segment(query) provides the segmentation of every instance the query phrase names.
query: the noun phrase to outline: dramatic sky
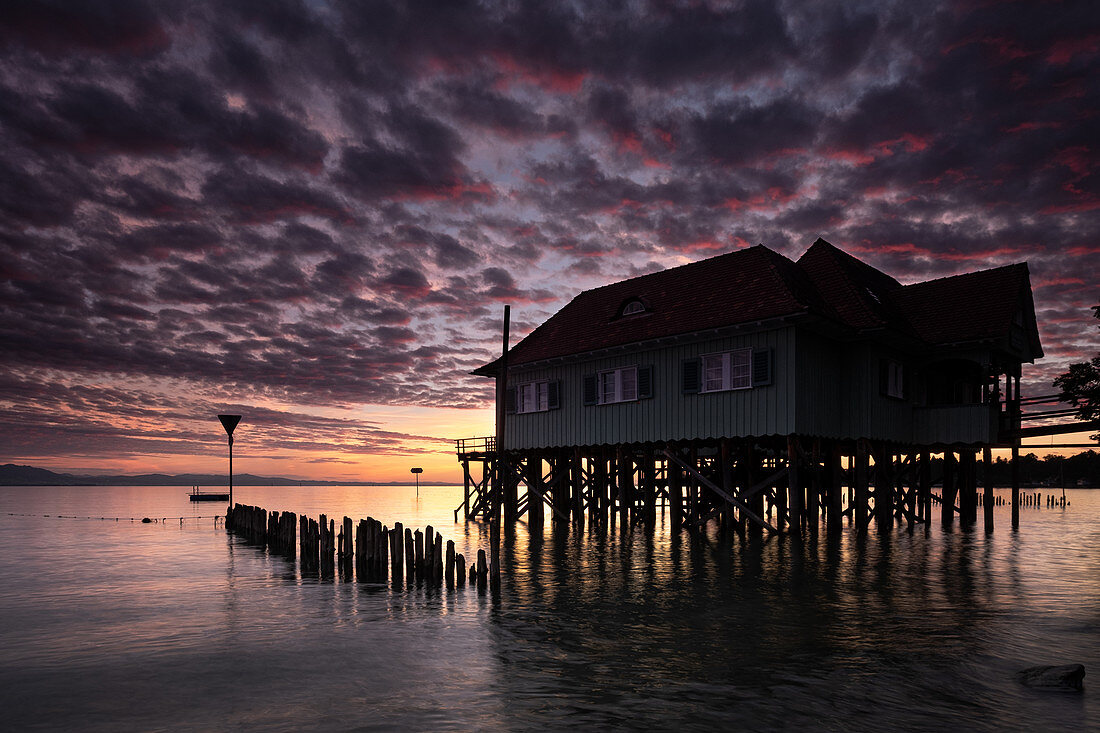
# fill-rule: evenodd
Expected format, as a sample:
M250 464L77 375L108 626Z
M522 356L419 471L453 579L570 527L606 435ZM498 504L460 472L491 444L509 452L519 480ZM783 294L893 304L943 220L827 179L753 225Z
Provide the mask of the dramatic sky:
M467 373L496 354L503 303L513 305L513 333L520 337L582 289L760 242L794 259L819 236L906 282L1028 260L1046 358L1026 372L1029 393L1050 393L1050 378L1098 347L1090 306L1096 304L1100 251L1100 74L1100 13L1092 2L533 2L294 2L5 1L0 8L0 460L72 471L216 471L224 468L224 436L214 414L241 411L236 468L253 473L372 480L405 479L414 464L439 481L459 477L450 439L492 432L491 383Z

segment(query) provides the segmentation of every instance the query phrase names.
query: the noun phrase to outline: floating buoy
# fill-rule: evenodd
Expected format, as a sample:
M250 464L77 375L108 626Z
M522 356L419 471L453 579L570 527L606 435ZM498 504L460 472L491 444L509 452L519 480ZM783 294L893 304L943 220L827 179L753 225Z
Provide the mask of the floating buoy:
M144 523L151 523L152 520L150 518L146 517L141 520L143 524Z

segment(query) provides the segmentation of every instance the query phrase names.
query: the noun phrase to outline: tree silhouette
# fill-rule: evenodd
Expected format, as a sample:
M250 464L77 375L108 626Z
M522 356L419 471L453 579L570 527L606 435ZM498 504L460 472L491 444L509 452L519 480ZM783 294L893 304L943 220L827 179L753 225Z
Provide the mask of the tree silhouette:
M1054 379L1054 386L1060 389L1060 400L1074 405L1078 410L1078 415L1082 420L1091 421L1100 419L1100 352L1089 361L1072 364L1067 372ZM1100 320L1100 305L1093 306L1094 316ZM1100 432L1090 437L1100 442Z

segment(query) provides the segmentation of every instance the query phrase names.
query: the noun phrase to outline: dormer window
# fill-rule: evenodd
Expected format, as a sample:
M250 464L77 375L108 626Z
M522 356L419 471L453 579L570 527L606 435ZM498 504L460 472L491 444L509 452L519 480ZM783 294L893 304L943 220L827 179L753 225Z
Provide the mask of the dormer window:
M624 301L619 311L618 317L625 317L637 315L645 313L649 310L645 302L642 299L634 297Z

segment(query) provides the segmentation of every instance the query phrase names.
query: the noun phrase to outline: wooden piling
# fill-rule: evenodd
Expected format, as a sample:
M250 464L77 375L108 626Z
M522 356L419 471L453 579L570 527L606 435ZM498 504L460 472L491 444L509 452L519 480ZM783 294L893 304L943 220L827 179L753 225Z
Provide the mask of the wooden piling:
M828 452L828 463L825 471L827 502L826 517L827 531L832 534L838 533L842 528L842 489L841 485L842 467L842 458L839 444L833 443Z
M430 525L426 525L424 535L425 559L424 578L430 581L434 581L434 555L435 537L434 528Z
M1017 529L1019 525L1020 495L1019 452L1019 445L1018 440L1013 442L1011 450L1010 468L1011 478L1011 491L1012 513L1011 517L1013 529Z
M479 588L483 588L485 584L488 572L485 553L483 549L479 549L477 557L477 565L476 569L477 573L477 584Z
M414 565L415 571L415 576L418 581L423 580L425 576L424 551L425 551L424 534L420 529L414 530L415 561Z

